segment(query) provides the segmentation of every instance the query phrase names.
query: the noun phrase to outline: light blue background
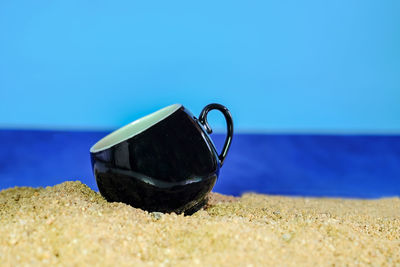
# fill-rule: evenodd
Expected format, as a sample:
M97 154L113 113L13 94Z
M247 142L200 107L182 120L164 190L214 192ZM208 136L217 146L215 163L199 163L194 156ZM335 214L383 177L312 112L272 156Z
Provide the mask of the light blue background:
M220 102L230 108L234 116L236 129L244 131L319 132L400 132L400 1L344 0L330 1L90 1L0 1L0 128L114 128L171 103L182 103L197 115L203 106L211 102ZM222 116L213 115L216 128L224 128Z

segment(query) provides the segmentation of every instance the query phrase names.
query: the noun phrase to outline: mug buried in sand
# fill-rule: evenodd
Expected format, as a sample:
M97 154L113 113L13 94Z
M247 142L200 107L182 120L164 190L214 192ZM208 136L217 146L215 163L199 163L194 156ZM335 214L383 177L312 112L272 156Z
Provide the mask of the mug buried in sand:
M135 121L115 131L103 138L90 148L90 152L93 171L100 193L109 201L126 203L149 211L172 212L190 214L201 208L205 203L205 197L213 188L230 146L233 134L233 124L229 109L219 104L210 104L203 109L198 119L188 110L180 104L173 104ZM222 112L227 122L227 135L222 152L218 155L215 147L208 134L213 132L207 122L207 113L214 108Z

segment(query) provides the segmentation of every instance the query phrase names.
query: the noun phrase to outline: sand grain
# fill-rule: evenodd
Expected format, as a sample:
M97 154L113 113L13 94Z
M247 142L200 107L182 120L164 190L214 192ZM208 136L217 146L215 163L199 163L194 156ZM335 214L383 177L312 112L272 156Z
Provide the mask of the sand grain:
M122 266L126 265L171 266L204 265L245 266L284 265L288 266L333 265L351 265L400 266L400 198L373 200L355 200L281 197L252 194L245 194L241 199L215 194L210 196L209 206L191 216L168 214L152 214L121 203L108 203L98 194L79 182L66 182L55 186L36 189L27 187L7 189L0 192L0 266L33 265L83 265Z

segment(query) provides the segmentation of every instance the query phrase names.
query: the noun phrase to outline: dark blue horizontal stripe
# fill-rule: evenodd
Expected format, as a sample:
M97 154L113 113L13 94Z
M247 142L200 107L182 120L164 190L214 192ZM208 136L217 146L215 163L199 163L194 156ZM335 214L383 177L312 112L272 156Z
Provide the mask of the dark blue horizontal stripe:
M214 190L221 193L236 195L250 191L269 194L373 198L378 197L400 195L400 136L292 135L266 134L236 134L226 161ZM53 185L68 180L81 180L92 188L98 189L91 171L89 149L97 140L105 136L107 132L15 130L0 130L0 189L16 186L44 186ZM211 135L220 150L225 137L221 134Z

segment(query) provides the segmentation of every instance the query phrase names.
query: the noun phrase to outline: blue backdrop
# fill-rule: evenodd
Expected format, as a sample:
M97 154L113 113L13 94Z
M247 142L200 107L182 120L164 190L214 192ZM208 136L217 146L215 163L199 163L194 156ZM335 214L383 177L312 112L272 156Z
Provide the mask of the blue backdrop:
M325 132L400 132L400 2L395 0L281 1L92 1L6 1L0 1L0 127L69 128L114 128L163 106L177 102L184 104L198 114L203 106L211 102L220 102L228 106L234 115L237 129L244 131ZM224 123L215 116L220 130Z
M272 194L294 195L374 198L400 195L400 136L344 136L322 135L292 135L236 134L214 190L220 193L238 195L248 191ZM92 173L88 150L97 140L104 136L107 132L74 131L42 131L2 130L0 136L0 189L15 186L42 186L53 185L68 180L80 180L94 189L98 189ZM212 135L218 149L222 147L225 136L220 134Z
M368 197L400 195L400 2L395 0L279 1L94 1L90 0L68 1L6 1L0 1L0 129L0 189L16 185L46 186L70 179L80 179L96 189L89 165L88 151L91 145L108 131L172 103L182 103L197 115L206 104L219 101L230 109L234 118L236 135L215 190L236 195L246 191L280 194ZM211 126L221 132L225 127L222 115L212 111L209 119ZM215 135L217 145L223 140L223 135Z

